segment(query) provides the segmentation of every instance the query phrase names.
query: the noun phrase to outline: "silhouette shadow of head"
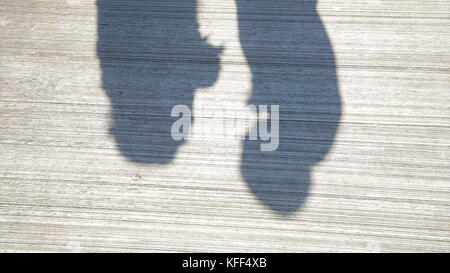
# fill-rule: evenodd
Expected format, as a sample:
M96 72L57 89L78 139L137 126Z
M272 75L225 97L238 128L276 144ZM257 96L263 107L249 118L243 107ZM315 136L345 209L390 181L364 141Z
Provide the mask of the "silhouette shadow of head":
M97 51L102 71L102 85L111 102L112 108L110 134L114 136L119 150L129 160L137 163L162 164L169 163L174 157L182 141L175 141L171 136L171 126L178 117L171 117L171 110L176 105L185 105L191 108L195 89L210 86L215 82L219 69L219 57L220 49L212 47L199 35L196 11L197 0L180 0L168 2L164 0L140 0L116 1L98 0L98 36Z
M261 202L282 215L288 215L298 210L304 203L310 186L312 167L321 161L329 151L334 140L341 114L341 105L335 69L335 58L325 29L315 7L316 1L288 0L236 0L237 5L241 45L252 73L252 94L248 103L254 105L279 105L279 149L272 152L260 152L261 141L243 141L241 172L250 189Z

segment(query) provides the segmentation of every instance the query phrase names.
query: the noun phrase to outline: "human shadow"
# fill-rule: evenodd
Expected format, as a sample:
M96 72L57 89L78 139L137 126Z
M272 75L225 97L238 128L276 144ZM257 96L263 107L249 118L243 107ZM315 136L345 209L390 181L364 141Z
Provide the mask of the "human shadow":
M312 168L322 161L332 146L341 116L341 105L336 74L335 59L327 34L315 7L316 1L288 0L235 0L238 7L240 41L252 73L252 94L248 103L254 105L280 105L280 138L278 151L266 152L260 150L261 141L243 141L241 172L251 191L261 202L279 214L287 215L296 211L304 204L310 186ZM111 103L111 119L110 134L115 138L118 149L127 158L134 163L165 164L172 160L183 141L176 141L171 136L171 128L177 117L171 117L172 106L185 105L192 108L195 89L213 85L216 80L219 69L219 54L221 49L211 46L200 36L196 12L197 0L138 0L118 1L98 0L98 37L97 50L102 72L102 85Z
M288 215L298 210L304 203L310 189L312 168L323 159L329 151L335 138L341 114L341 105L336 74L335 58L326 31L316 10L316 1L288 0L237 0L240 41L252 73L252 94L248 103L254 105L279 105L279 127L280 137L278 150L270 152L260 151L261 141L243 141L241 172L251 191L261 202L279 214Z
M171 117L171 110L176 105L187 105L191 110L195 89L212 85L216 80L219 69L219 54L221 50L210 45L200 36L196 12L197 0L127 0L119 1L97 0L98 16L98 33L97 54L99 58L102 72L102 85L112 105L110 133L114 137L121 154L134 163L162 164L169 163L174 157L179 147L184 142L174 140L171 136L171 126L178 117Z

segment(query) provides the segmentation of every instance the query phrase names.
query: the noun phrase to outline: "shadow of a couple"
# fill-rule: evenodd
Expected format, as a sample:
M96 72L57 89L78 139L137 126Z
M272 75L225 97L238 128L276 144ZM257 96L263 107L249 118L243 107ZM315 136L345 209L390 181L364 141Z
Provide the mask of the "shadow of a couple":
M279 214L291 214L304 204L311 181L311 168L323 159L330 149L335 137L341 114L341 106L335 70L335 60L327 34L315 7L317 1L285 0L237 0L240 42L252 74L252 95L247 104L257 105L279 105L279 149L269 152L260 150L261 140L243 140L241 172L251 191L260 201ZM195 89L214 85L220 69L219 56L221 49L208 44L200 35L197 19L197 0L148 0L116 1L98 0L98 39L97 52L101 63L103 87L112 104L112 121L110 132L114 137L121 153L132 162L151 164L167 164L174 158L178 148L183 142L174 140L171 136L171 126L177 118L171 117L172 107L176 105L192 106Z

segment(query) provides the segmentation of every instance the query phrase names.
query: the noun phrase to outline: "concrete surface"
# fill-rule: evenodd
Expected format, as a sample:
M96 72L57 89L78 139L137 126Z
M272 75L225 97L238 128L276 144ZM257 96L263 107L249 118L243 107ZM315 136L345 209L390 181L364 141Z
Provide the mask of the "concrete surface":
M199 0L173 1L41 0L13 1L3 0L0 8L0 252L34 251L159 251L346 252L350 251L377 252L450 252L450 57L450 4L448 0L425 1L414 0L320 1L263 1ZM248 104L280 104L280 151L261 154L252 143L211 133L203 137L200 128L213 133L216 125L207 117L226 112L228 117L248 115ZM182 103L195 109L191 139L176 144L167 134L171 105ZM246 132L236 131L234 135L241 136Z

